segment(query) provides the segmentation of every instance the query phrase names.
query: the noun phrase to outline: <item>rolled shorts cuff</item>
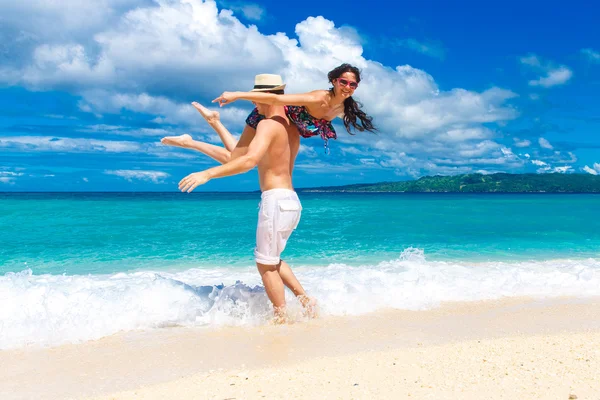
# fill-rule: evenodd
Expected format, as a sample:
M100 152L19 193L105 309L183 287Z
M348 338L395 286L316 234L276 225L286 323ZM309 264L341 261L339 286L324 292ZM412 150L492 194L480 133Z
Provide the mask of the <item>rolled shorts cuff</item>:
M256 263L267 265L278 265L280 262L280 257L276 257L268 256L261 254L255 251L254 254Z

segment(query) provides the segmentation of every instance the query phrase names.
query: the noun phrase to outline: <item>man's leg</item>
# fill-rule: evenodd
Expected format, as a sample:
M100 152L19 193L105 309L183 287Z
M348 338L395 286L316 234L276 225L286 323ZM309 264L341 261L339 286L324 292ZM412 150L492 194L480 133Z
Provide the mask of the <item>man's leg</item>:
M313 298L308 297L304 289L298 280L293 273L290 267L285 261L281 260L279 270L278 268L279 274L284 285L290 289L298 299L301 304L304 308L306 312L309 317L313 318L317 316L317 311L316 302Z
M295 296L306 296L306 293L297 278L296 278L288 264L285 261L281 260L279 271L279 276L280 274L282 280L286 287L287 287L293 292Z
M257 267L262 279L268 298L272 302L274 309L276 323L286 323L286 314L285 291L283 282L278 270L279 265L268 265L257 263Z

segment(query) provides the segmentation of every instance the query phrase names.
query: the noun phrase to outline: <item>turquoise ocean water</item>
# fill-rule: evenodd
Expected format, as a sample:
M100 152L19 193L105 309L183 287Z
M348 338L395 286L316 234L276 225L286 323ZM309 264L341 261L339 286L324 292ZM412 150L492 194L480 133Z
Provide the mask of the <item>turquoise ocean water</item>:
M252 258L259 193L126 193L30 194L0 193L0 301L5 305L0 312L0 348L56 344L93 339L123 330L157 328L175 325L248 325L265 323L270 309ZM382 194L300 193L303 209L300 225L289 241L284 256L311 294L317 297L325 315L358 314L384 308L424 309L452 300L468 301L513 296L600 295L600 195L504 194Z

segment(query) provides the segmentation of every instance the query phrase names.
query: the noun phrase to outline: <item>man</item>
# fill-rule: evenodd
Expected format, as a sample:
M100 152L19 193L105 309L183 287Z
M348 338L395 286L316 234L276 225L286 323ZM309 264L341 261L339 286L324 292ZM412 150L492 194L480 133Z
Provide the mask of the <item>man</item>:
M244 173L258 166L260 188L262 192L256 237L255 260L267 294L273 305L277 322L286 322L286 310L284 285L290 288L311 316L315 314L315 303L307 295L287 264L280 257L291 234L298 224L302 208L297 195L293 190L292 179L293 165L299 149L299 135L295 126L290 123L283 107L255 103L259 113L266 118L259 122L254 136L249 143L243 133L238 144L247 145L247 151L233 152L231 159L222 165L189 175L180 181L179 187L182 192L189 192L212 179ZM255 76L255 90L281 94L285 86L278 75L263 74Z

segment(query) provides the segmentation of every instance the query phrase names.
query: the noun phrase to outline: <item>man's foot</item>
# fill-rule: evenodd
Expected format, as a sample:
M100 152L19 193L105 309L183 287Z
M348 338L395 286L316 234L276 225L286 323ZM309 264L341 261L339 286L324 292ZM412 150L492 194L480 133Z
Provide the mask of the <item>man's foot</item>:
M298 300L299 300L304 309L304 315L309 318L313 319L318 317L318 305L316 299L310 297L303 295L305 296L298 296Z
M180 147L184 147L185 148L189 146L189 144L193 142L193 141L192 137L188 134L181 134L183 135L175 136L168 136L161 139L161 143L165 145Z
M219 122L220 120L220 116L219 112L210 110L200 104L196 102L191 103L210 125L212 125Z
M274 307L274 317L272 321L272 323L277 325L286 324L291 322L287 314L287 310L285 306L281 307Z

